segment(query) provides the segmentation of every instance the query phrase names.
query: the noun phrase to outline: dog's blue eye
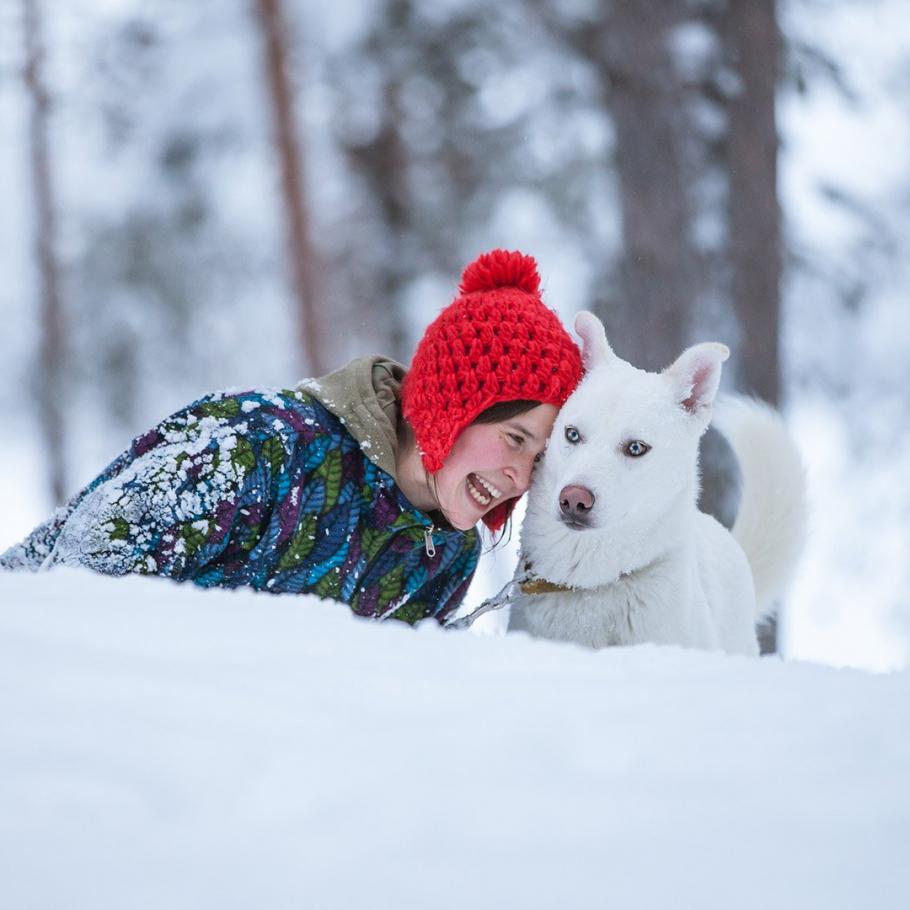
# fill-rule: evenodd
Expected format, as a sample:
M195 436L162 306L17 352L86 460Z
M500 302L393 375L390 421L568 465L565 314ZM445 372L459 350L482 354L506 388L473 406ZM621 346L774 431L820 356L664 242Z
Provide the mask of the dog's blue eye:
M645 443L639 440L634 440L626 443L623 450L625 455L635 458L643 456L649 451L651 447Z
M578 444L581 440L581 433L573 426L567 426L565 429L565 437L568 442L573 445Z

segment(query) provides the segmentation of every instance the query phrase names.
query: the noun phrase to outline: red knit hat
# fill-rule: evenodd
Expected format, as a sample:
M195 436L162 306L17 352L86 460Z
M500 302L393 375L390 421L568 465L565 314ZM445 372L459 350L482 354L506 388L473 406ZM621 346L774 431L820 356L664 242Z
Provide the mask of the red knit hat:
M459 434L486 408L498 403L522 399L562 406L582 377L580 352L554 312L546 307L540 298L540 281L535 260L518 252L494 250L480 256L464 269L458 295L427 328L417 348L401 390L403 415L413 430L425 468L432 474L441 468ZM493 531L503 526L517 499L506 501L484 516L483 520Z

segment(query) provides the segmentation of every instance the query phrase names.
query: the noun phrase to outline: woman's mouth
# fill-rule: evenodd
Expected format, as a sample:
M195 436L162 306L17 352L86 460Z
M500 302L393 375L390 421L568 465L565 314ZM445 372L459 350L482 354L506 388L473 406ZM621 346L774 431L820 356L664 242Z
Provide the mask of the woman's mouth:
M475 473L470 473L466 479L466 487L469 494L480 507L487 508L496 499L502 495L501 491Z

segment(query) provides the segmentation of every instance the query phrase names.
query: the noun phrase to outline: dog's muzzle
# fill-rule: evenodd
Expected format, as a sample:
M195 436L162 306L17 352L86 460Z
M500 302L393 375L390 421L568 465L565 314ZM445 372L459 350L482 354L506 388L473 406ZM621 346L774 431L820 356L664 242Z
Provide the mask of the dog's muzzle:
M582 530L591 528L593 523L591 514L595 501L595 494L589 489L583 486L573 484L563 488L559 495L560 515L560 520L569 527L576 530Z

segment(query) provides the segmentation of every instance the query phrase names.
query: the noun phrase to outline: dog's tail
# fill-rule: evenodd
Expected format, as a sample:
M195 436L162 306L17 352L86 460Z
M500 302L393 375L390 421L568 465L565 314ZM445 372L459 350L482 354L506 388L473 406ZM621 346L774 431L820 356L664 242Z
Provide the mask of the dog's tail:
M767 616L791 579L804 546L808 517L808 509L805 471L801 457L778 412L759 400L733 396L721 399L716 406L713 424L728 440L738 460L742 476L742 493L738 514L732 530L733 535L745 552L753 574L758 618Z

